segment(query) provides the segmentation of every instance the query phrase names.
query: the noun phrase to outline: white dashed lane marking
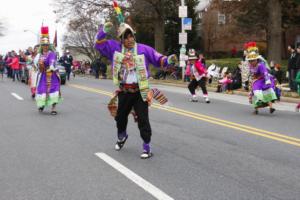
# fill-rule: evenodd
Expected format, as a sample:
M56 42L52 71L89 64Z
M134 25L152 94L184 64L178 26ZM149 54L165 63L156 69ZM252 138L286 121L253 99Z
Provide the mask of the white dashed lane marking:
M10 94L16 98L16 99L21 100L25 100L17 94L16 93L12 93Z
M95 153L96 157L97 156L108 164L115 169L142 188L149 193L154 197L159 200L174 200L173 198L169 196L158 188L153 185L123 165L106 154L104 153Z

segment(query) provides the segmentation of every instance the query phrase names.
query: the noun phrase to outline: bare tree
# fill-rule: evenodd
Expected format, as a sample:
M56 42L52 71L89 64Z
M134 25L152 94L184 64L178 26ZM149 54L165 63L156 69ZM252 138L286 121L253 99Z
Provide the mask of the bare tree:
M138 20L143 25L143 29L145 24L149 24L148 28L154 30L155 47L158 51L163 53L165 50L165 27L166 15L172 11L173 13L178 11L179 0L174 1L170 0L129 0L125 1L119 1L120 6L125 14L130 12L130 19L134 18ZM108 0L56 0L57 13L60 18L71 17L75 17L79 13L85 13L94 14L100 17L112 20L116 24L116 17L114 21L110 16L115 16L112 9L112 1Z
M79 53L83 54L90 58L92 60L93 60L100 55L97 52L94 48L94 41L95 35L97 32L97 28L91 19L88 19L84 20L84 18L78 18L80 19L70 21L68 27L68 32L64 37L64 46L67 47L73 47L73 49Z
M56 0L56 5L55 3L57 18L61 21L66 21L67 25L67 33L65 34L63 39L65 47L72 47L75 52L83 54L93 60L100 55L98 53L94 48L95 35L97 34L98 26L102 17L103 18L109 14L104 11L110 6L109 1L100 0L96 1L84 0Z
M203 24L203 32L205 38L206 38L205 42L206 41L204 45L205 45L205 48L208 53L211 53L211 49L213 49L213 46L216 41L217 41L218 37L217 30L217 26L216 21L217 21L215 13L211 13L213 12L206 14L206 19Z

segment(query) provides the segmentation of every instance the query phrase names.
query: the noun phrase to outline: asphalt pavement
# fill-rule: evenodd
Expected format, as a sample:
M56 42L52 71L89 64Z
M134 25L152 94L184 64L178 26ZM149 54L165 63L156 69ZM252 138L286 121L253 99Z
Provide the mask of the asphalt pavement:
M300 114L293 111L296 104L283 102L274 105L277 110L274 114L270 114L267 109L262 110L259 115L252 114L253 109L244 96L209 93L211 104L206 104L202 98L196 103L189 102L188 89L163 85L152 85L163 91L169 99L168 106L161 106L155 103L150 107L150 121L153 133L152 144L153 157L144 161L138 157L142 151L142 144L137 126L130 115L128 126L129 138L121 152L115 151L116 133L115 122L108 112L106 107L114 88L111 80L97 80L85 77L76 77L62 87L63 102L57 106L58 116L50 116L50 109L46 109L43 113L39 113L30 95L30 89L24 84L5 79L0 84L0 200L78 200L142 200L162 199L191 200L253 200L296 200L300 199L300 137L299 124Z

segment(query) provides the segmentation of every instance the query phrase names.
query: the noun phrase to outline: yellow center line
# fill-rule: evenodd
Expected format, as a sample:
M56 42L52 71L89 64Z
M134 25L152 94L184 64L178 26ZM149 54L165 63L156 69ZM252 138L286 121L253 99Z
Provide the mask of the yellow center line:
M157 109L163 110L178 114L184 116L200 120L214 124L245 132L267 138L286 143L300 147L300 140L299 138L287 136L282 134L269 131L237 123L205 115L197 113L192 112L185 110L170 106L162 106L159 104L155 103L151 106ZM70 84L69 86L87 91L95 93L101 94L112 97L113 93L97 89L84 86L75 84Z
M74 84L69 84L69 86L80 89L91 92L95 93L102 94L112 97L113 95L113 93L111 92L109 92L101 90L88 87L80 85Z
M177 108L173 107L168 107L168 109L174 110L176 111L185 113L204 118L211 120L213 121L211 122L217 121L223 123L232 125L251 130L256 131L263 133L272 135L278 137L284 138L290 140L298 142L300 142L300 139L298 138L292 137L277 133L268 131L266 130L260 129L253 127L236 123L234 122L229 121L220 119L213 117L192 112ZM159 104L155 104L156 106L160 106Z

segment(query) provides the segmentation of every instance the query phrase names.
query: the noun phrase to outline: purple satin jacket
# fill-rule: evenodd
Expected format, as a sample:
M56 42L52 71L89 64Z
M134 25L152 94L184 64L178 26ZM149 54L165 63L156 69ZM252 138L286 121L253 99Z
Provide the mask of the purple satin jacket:
M113 59L115 51L120 52L122 51L122 45L119 41L113 40L106 40L106 34L103 30L103 26L101 26L97 35L97 40L95 44L95 48L104 56L107 57L113 64ZM159 53L151 47L146 45L137 43L137 54L140 55L144 55L145 59L145 65L148 73L148 77L150 76L149 65L150 64L151 64L156 67L161 67L161 66L165 67L168 65L167 61L167 57Z

